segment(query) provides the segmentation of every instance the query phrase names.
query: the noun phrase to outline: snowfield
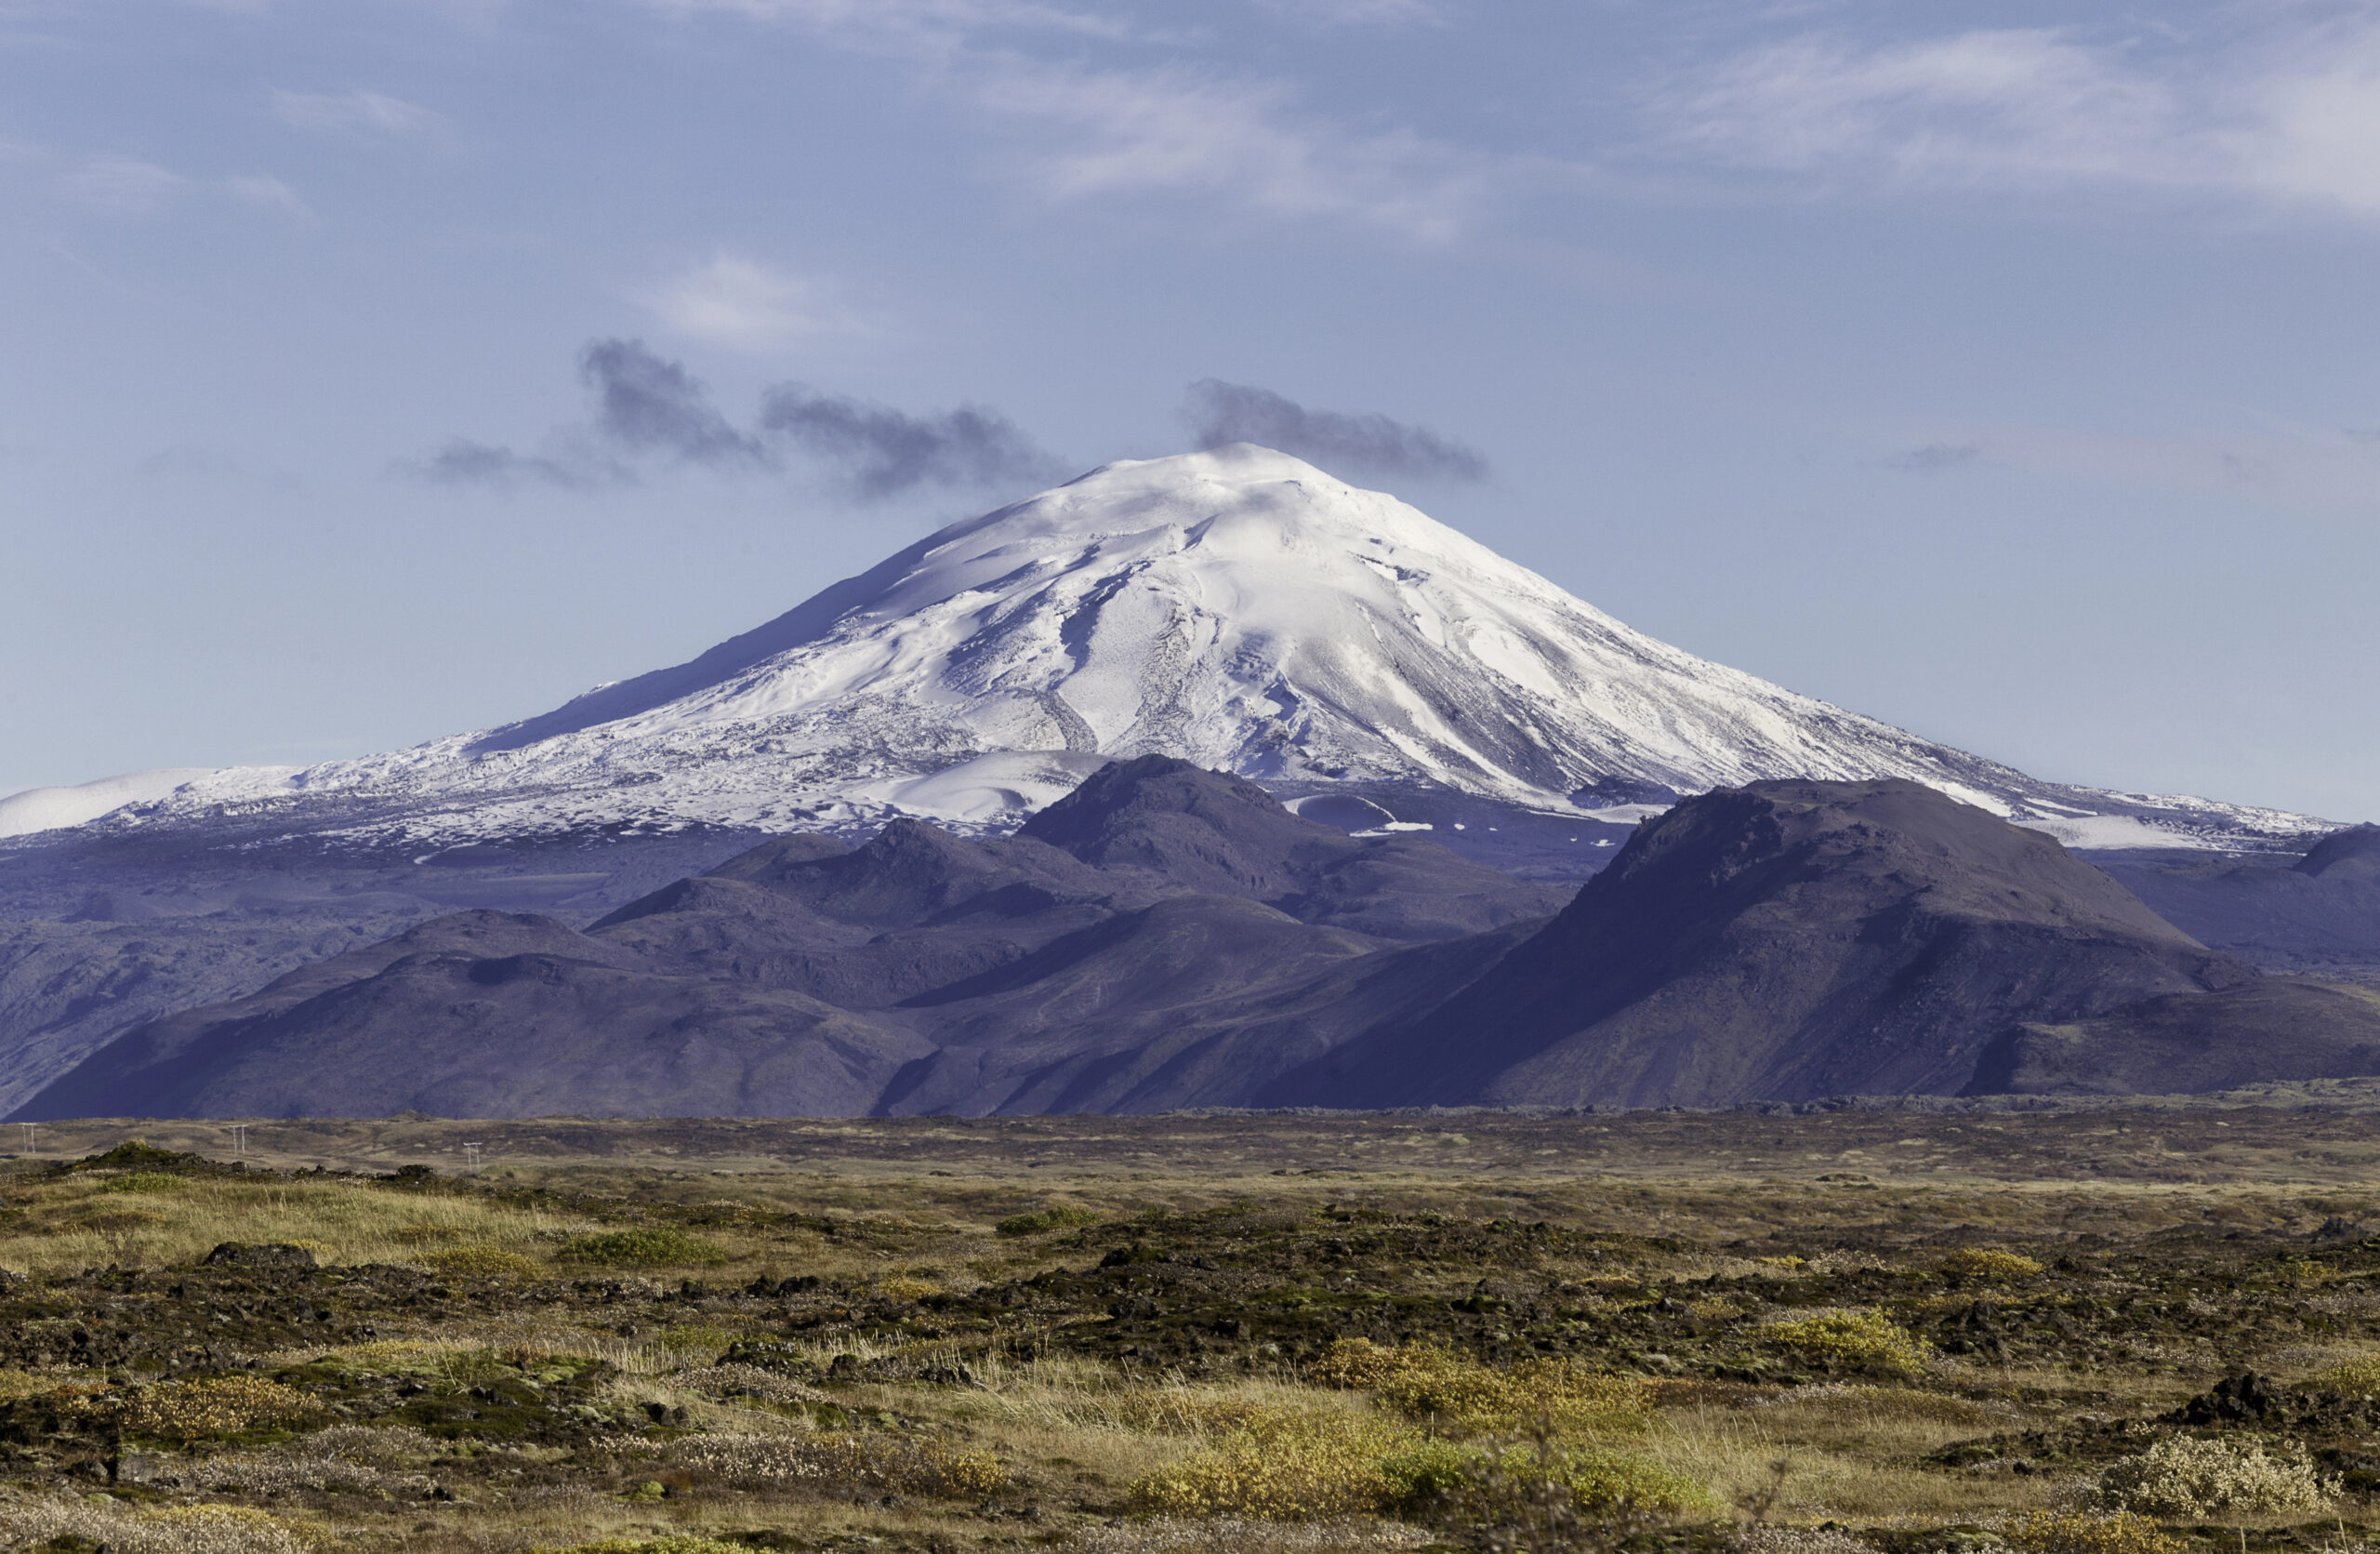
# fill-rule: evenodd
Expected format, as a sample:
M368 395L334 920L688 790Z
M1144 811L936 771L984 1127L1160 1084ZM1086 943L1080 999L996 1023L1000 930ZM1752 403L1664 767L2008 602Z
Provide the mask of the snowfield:
M1680 794L1765 777L1911 777L2007 817L2077 838L2126 836L2126 845L2231 845L2330 829L2310 817L2193 800L2110 794L2051 784L1698 657L1643 635L1389 495L1355 489L1296 458L1241 444L1207 453L1106 465L1051 492L947 528L688 664L601 687L542 717L395 752L308 767L145 775L128 779L109 825L202 822L212 815L287 815L292 828L416 847L595 829L668 830L702 822L779 830L910 813L972 828L1010 824L1114 757L1170 753L1298 794L1340 785L1427 784L1540 811L1641 817ZM93 820L101 793L71 801L34 793L0 803L0 817L23 830Z

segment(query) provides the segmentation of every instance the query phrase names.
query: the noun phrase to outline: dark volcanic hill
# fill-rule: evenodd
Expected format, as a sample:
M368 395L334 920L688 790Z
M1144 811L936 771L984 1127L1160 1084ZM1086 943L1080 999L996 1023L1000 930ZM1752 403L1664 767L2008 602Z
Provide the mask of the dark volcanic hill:
M855 849L825 836L784 836L633 901L582 931L537 915L464 911L290 974L255 996L153 1021L83 1061L17 1115L723 1114L1148 1111L1205 1105L1723 1104L1846 1094L2155 1089L2380 1070L2380 1001L2275 980L2188 937L2054 841L1906 781L1764 783L1699 796L1648 824L1574 897L1483 868L1414 835L1361 837L1298 817L1247 781L1153 756L1106 767L1007 838L970 840L903 819Z
M156 1020L105 1047L40 1092L20 1115L375 1115L410 1109L447 1115L853 1113L949 1090L932 1060L947 1047L985 1042L1003 1050L945 1104L988 1111L1052 1064L1130 1036L1175 1033L1214 1005L1263 1009L1322 972L1417 942L1458 940L1551 915L1566 892L1496 872L1416 837L1359 838L1297 817L1251 783L1151 756L1109 766L1011 839L965 840L917 820L895 821L858 849L818 835L778 838L621 908L583 932L531 913L461 912L286 976L254 996Z
M1692 798L1643 828L1611 867L1589 882L1558 918L1467 990L1424 1018L1367 1035L1267 1089L1267 1101L1371 1105L1434 1103L1722 1105L1747 1098L1805 1099L1842 1094L1957 1093L1970 1085L1986 1045L2021 1022L2084 1019L2156 995L2208 992L2253 982L2254 971L2190 939L2056 842L1911 782L1765 782Z

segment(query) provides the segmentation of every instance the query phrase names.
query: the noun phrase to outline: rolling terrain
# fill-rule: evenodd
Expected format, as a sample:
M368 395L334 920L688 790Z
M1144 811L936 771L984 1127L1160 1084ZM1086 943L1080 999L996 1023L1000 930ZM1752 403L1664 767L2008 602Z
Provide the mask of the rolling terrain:
M16 1116L726 1115L1155 1111L1214 1106L1725 1105L1864 1093L1957 1094L2005 1089L2139 1092L2189 1073L2214 1086L2372 1072L2380 1055L2380 1003L2346 990L2273 979L2187 936L2055 841L1912 782L1765 783L1693 797L1649 823L1576 896L1486 869L1411 832L1360 838L1299 817L1247 780L1157 755L1108 765L1008 837L963 837L904 818L854 849L822 832L778 838L626 905L583 931L536 914L457 912L289 975L250 998L172 1015L115 1041L39 1092ZM2155 1058L2176 1043L2202 1050L2196 1069Z

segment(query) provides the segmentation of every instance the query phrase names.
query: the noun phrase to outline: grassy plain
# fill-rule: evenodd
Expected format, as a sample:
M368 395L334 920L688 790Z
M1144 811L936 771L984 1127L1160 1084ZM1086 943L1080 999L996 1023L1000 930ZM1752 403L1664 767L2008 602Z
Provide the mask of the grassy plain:
M1 1186L0 1548L182 1554L218 1549L918 1549L1736 1548L1757 1554L1903 1554L2008 1547L2024 1554L2363 1547L2380 1510L2380 1088L2347 1081L2186 1105L1546 1116L1467 1112L986 1120L89 1122L10 1126Z

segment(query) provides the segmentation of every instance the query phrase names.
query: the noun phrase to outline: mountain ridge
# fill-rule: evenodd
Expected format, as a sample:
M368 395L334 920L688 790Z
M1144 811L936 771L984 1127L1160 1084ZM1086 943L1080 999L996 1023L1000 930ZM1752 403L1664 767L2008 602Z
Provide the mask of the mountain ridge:
M1614 864L1567 899L1407 834L1360 839L1298 817L1246 779L1157 755L1110 764L1009 838L966 838L904 817L854 849L835 839L778 838L627 905L584 931L539 915L463 911L292 974L244 1001L178 1014L122 1036L20 1108L21 1121L86 1114L776 1114L1167 1110L1216 1105L1721 1105L1846 1094L2134 1089L2184 1056L2223 1082L2362 1072L2380 1060L2380 996L2260 976L2189 937L2056 842L1909 780L1759 783L1691 797L1637 832ZM2314 1022L2275 1044L2264 1027Z
M205 825L211 815L280 816L291 829L353 843L428 849L611 828L870 829L902 813L986 831L1011 827L1112 759L1162 753L1250 778L1290 799L1342 790L1378 796L1395 819L1402 791L1436 791L1577 822L1628 826L1686 793L1769 778L1908 777L2083 843L2180 843L2213 835L2256 847L2333 828L2281 810L2053 784L1688 654L1638 631L1390 496L1356 489L1290 456L1247 445L1097 468L1057 488L945 528L682 664L602 686L536 717L402 750L304 768L225 769L114 812L102 825Z

